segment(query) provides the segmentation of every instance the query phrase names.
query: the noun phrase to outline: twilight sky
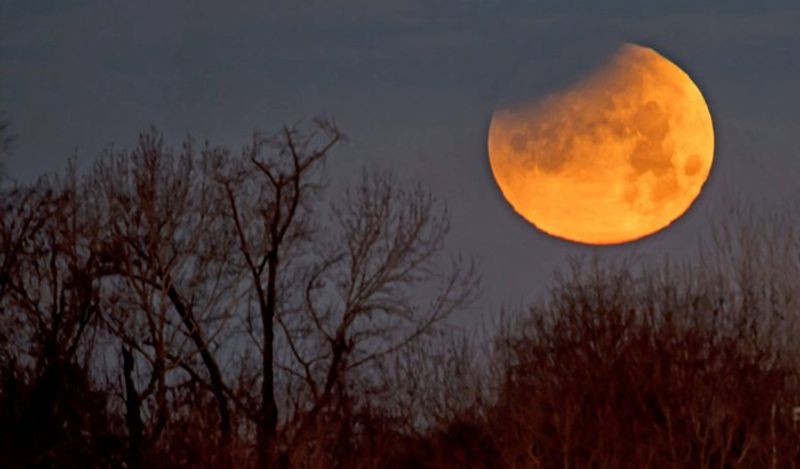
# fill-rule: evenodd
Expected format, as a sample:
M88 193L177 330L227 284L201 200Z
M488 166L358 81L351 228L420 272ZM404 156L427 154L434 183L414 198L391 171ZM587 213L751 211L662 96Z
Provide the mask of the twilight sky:
M765 210L800 200L800 158L795 141L800 130L800 7L794 2L731 0L702 6L700 1L589 1L443 0L378 1L354 0L217 2L209 0L153 1L89 0L0 0L0 109L17 140L6 170L20 181L63 169L66 159L74 153L86 165L107 145L130 146L141 129L153 123L165 132L168 141L176 143L188 133L238 147L254 129L269 130L323 113L334 116L351 141L337 149L329 165L334 186L347 182L366 165L424 181L448 206L453 217L453 246L476 259L483 272L487 316L503 304L515 306L533 298L568 256L596 251L613 256L634 252L648 257L681 256L693 248L713 212L733 198L744 199ZM702 194L685 216L666 230L639 242L611 248L590 248L551 238L531 227L504 202L490 174L486 149L487 128L492 110L500 104L538 97L567 84L603 61L622 41L652 47L686 70L703 92L710 106L716 132L715 164Z

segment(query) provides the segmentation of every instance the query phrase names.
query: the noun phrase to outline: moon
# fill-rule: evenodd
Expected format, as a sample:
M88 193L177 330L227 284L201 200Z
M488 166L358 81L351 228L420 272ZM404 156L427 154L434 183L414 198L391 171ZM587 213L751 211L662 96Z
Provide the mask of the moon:
M710 172L714 154L714 133L710 111L698 87L683 70L651 48L625 43L609 61L572 86L534 102L494 110L488 132L488 152L493 175L505 198L520 215L544 232L557 237L585 244L619 244L645 237L668 226L688 209L699 194Z

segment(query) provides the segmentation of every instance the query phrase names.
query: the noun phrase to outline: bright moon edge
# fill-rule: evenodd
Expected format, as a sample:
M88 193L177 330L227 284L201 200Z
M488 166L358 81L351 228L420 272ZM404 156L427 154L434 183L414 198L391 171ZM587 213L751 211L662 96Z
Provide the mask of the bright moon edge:
M714 151L714 133L710 111L698 87L684 71L652 49L632 44L623 45L608 63L569 88L521 106L496 110L492 116L488 139L488 150L493 175L505 198L519 214L539 229L553 236L580 243L606 245L630 242L660 231L685 213L699 194L710 172Z

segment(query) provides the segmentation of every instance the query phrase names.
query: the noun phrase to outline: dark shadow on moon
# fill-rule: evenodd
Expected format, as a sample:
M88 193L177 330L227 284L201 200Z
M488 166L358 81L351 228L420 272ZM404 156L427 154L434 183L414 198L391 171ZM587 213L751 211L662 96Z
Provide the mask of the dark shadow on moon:
M609 244L613 244L613 220L633 221L645 232L648 225L658 230L659 218L669 226L692 205L696 188L701 189L707 175L703 157L689 150L713 148L713 128L705 124L710 122L702 95L682 70L652 49L635 45L624 45L609 59L599 65L594 61L590 72L573 84L536 100L498 108L493 115L490 146L497 149L496 158L501 175L498 184L514 184L503 189L511 191L510 205L531 204L527 185L546 180L557 181L553 187L560 188L564 184L587 184L590 192L613 202L609 207L619 215L607 219ZM574 200L579 213L601 213L591 208L591 199ZM569 198L559 204L553 199L561 213L570 213L572 205ZM617 195L601 195L603 184L615 185ZM546 204L563 189L556 189L541 202ZM531 218L532 211L526 208L527 219L536 227L538 218ZM550 225L547 234L558 237L562 234ZM563 173L570 166L566 177L546 178ZM632 241L637 229L627 228ZM676 211L685 201L689 203L675 216ZM698 126L695 138L693 125ZM653 235L652 231L639 237Z

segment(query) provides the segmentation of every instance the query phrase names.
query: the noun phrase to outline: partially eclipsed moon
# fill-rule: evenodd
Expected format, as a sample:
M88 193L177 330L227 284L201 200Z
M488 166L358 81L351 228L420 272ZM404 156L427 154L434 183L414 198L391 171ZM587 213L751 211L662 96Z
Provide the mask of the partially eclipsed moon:
M593 244L622 243L649 235L667 226L686 211L698 195L709 174L713 159L714 137L711 115L701 92L685 72L652 49L634 45L624 45L609 63L572 87L531 104L494 111L490 125L488 146L491 168L502 193L517 212L540 229L552 235L574 241Z

